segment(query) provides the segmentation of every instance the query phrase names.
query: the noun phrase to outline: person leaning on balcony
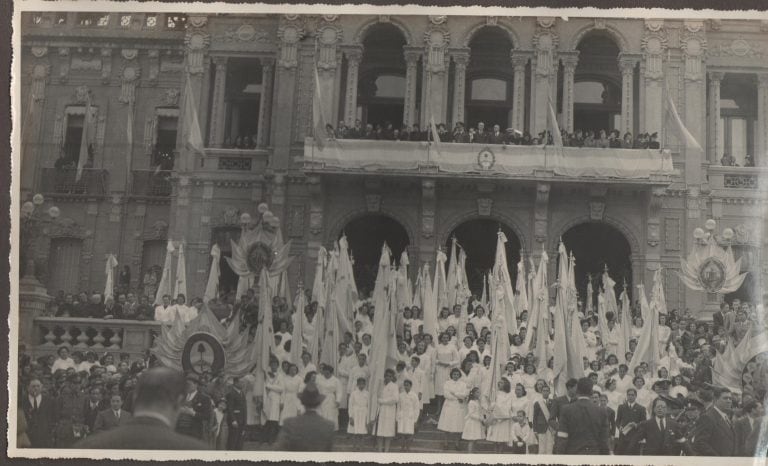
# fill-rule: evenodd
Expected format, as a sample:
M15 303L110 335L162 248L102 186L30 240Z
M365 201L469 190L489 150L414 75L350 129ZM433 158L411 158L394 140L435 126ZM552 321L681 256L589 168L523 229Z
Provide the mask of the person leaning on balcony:
M499 125L495 124L491 133L489 136L489 143L494 144L504 144L505 140L505 134L501 130Z
M361 120L356 119L353 127L347 129L347 133L345 137L348 139L359 139L362 137L363 131Z
M159 322L172 323L175 317L175 306L172 306L171 301L171 296L167 294L162 296L162 304L155 307L154 316L154 320Z
M371 140L377 139L377 136L373 126L371 123L367 123L365 127L365 129L362 135L362 139L366 139Z
M648 149L660 149L660 144L658 140L658 134L659 133L655 132L650 135L650 139L648 142Z
M86 317L102 319L106 316L105 311L105 305L102 301L102 295L96 293L91 296L89 305L87 307L87 315Z
M477 123L477 128L475 136L475 142L481 144L488 144L489 140L490 133L485 130L485 125L482 121Z
M621 147L625 149L629 149L633 148L634 142L633 137L631 132L626 132L621 142Z
M726 153L725 153L721 159L720 162L722 166L737 166L736 161L734 157Z
M335 135L336 139L344 139L348 138L348 131L349 131L343 120L340 120L337 126L335 131Z
M744 167L753 167L755 166L754 159L752 155L746 154L748 155L745 155L744 163Z
M121 305L115 302L113 296L108 296L105 301L104 306L104 319L123 319L123 309Z

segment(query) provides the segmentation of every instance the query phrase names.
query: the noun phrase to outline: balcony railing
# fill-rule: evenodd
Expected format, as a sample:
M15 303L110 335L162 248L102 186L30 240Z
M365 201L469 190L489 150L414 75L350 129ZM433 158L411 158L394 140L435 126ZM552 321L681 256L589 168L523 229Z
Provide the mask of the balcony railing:
M710 165L708 169L708 176L710 188L715 190L724 189L735 189L744 192L764 192L768 191L768 167L736 167L730 166Z
M347 172L371 172L397 174L435 174L494 177L529 177L610 179L649 182L668 183L678 174L673 167L671 154L668 150L582 148L449 143L431 144L424 142L357 140L326 140L322 148L311 138L306 138L304 149L304 165L306 171Z
M156 336L160 334L161 323L152 321L113 320L101 319L38 317L34 321L34 342L26 342L36 356L55 354L58 348L62 346L67 346L73 351L94 351L98 353L109 352L124 352L134 356L141 356L144 351L152 346Z
M132 181L131 194L136 197L151 197L162 198L169 197L172 192L172 187L170 179L171 172L163 170L132 170Z
M204 171L252 172L261 172L267 167L269 158L269 150L265 149L242 149L220 148L205 148L206 156L200 158L197 166Z
M74 195L91 196L102 196L106 194L108 190L108 171L103 169L83 169L81 177L77 181L77 169L71 168L64 169L50 168L42 168L40 180L40 192L48 194Z

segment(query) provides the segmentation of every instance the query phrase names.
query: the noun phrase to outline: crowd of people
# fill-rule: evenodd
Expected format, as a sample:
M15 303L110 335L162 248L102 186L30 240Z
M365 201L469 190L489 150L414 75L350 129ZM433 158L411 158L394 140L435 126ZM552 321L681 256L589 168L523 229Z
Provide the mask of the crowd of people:
M768 427L764 411L765 381L756 380L739 395L712 384L713 360L730 343L734 345L763 325L755 305L743 302L724 303L712 322L697 321L689 310L672 310L659 318L658 346L663 357L653 371L643 362L630 374L628 364L645 324L638 303L630 307L631 330L630 353L619 354L616 331L617 316L606 314L607 326L601 333L597 312L590 306L581 306L580 321L588 354L584 358L585 380L570 379L565 385L567 393L556 398L551 359L544 370L526 345L528 311L518 315L518 333L510 337L509 358L500 377L492 377L491 318L477 298L439 312L437 341L423 331L423 314L418 306L404 308L398 319L396 364L385 372L375 418L369 416L374 305L369 300L358 303L354 313L354 332L345 332L338 347L339 360L336 368L316 361L306 348L321 314L315 301L298 311L277 296L272 303L274 350L262 385L254 373L238 378L220 374L187 374L175 430L199 441L211 449L241 449L246 437L273 449L306 449L309 441L287 439L306 438L308 432L288 420L309 413L325 420L335 434L353 437L357 447L391 451L393 441L406 451L421 428L431 426L444 433L444 448L473 452L478 442L490 442L497 452L538 453L703 455L748 456L765 454L765 444L757 439ZM149 368L159 365L149 351L139 359L126 354L78 352L62 345L57 354L32 360L22 348L19 364L20 411L31 446L68 448L82 439L122 425L135 415L137 382ZM188 307L184 296L166 297L156 307L128 292L125 296L102 304L96 294L91 301L65 294L56 307L60 316L132 318L172 322L177 316L188 322L206 308L198 297ZM210 301L207 306L225 325L237 319L243 327L257 327L258 298L252 289L236 301L229 293ZM597 435L585 435L583 419L573 419L573 406L589 403ZM291 360L292 331L298 319L302 319L302 350L300 360ZM654 425L669 431L661 443ZM496 380L495 396L489 397L491 380ZM330 448L326 436L323 443L312 448Z
M503 129L497 124L487 126L481 121L474 127L466 128L464 122L457 122L451 131L445 123L435 124L439 142L454 143L467 143L509 145L553 145L554 141L551 132L546 130L534 135L528 132L512 128ZM350 128L341 120L335 128L331 124L326 125L326 137L334 139L357 139L407 141L430 141L434 139L434 135L430 128L422 128L417 124L395 127L390 121L375 125L370 123L363 125L361 120L356 120L355 125ZM596 131L579 129L573 132L561 131L563 146L570 147L641 149L661 149L657 133L644 133L633 136L632 132L627 132L622 136L619 130L608 130L604 129Z

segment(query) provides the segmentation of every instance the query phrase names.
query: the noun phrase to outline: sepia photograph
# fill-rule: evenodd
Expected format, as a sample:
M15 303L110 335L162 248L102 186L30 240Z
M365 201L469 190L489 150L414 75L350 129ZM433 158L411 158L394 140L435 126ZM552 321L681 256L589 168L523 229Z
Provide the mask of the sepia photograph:
M326 6L94 2L19 2L13 15L11 275L8 455L13 457L418 462L678 464L764 464L768 446L768 252L768 13L696 11Z

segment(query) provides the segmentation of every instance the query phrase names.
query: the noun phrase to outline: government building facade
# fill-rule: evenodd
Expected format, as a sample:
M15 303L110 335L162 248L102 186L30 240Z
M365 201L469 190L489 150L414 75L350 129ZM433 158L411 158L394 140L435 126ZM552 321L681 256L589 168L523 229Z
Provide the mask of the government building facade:
M22 14L20 99L22 132L20 189L22 202L42 193L45 208L56 205L61 215L45 219L22 255L21 276L33 262L35 274L50 295L104 290L106 254L114 254L131 290L153 296L169 240L185 244L189 298L203 296L215 243L226 257L240 234L242 213L256 217L256 205L265 201L280 223L295 259L288 270L292 289L312 283L318 250L347 235L360 291L370 290L383 240L398 258L407 250L412 279L425 262L434 266L437 249L448 251L453 237L467 251L469 284L479 295L483 276L493 263L497 231L506 233L512 271L522 254L526 266L547 251L553 281L559 240L575 255L580 290L606 267L613 278L633 290L643 282L649 292L654 271L662 266L668 308L688 309L706 319L724 297L685 289L676 273L696 240L693 232L714 218L717 234L728 227L735 233L721 242L730 244L748 278L737 292L724 298L760 301L768 267L764 253L768 183L768 33L767 21L451 16L80 13L47 12ZM560 147L545 139L528 145L475 137L477 142L429 142L424 138L392 136L431 128L431 121L452 131L456 124L511 135L536 135L556 127L569 134L617 130L620 136L656 135L660 148ZM221 290L235 290L238 278L221 258ZM345 137L340 128L354 129L358 123L387 137ZM89 158L78 181L75 168L84 143ZM676 111L696 145L681 134L672 115ZM315 129L331 124L337 140ZM198 130L205 148L197 150L192 143Z

